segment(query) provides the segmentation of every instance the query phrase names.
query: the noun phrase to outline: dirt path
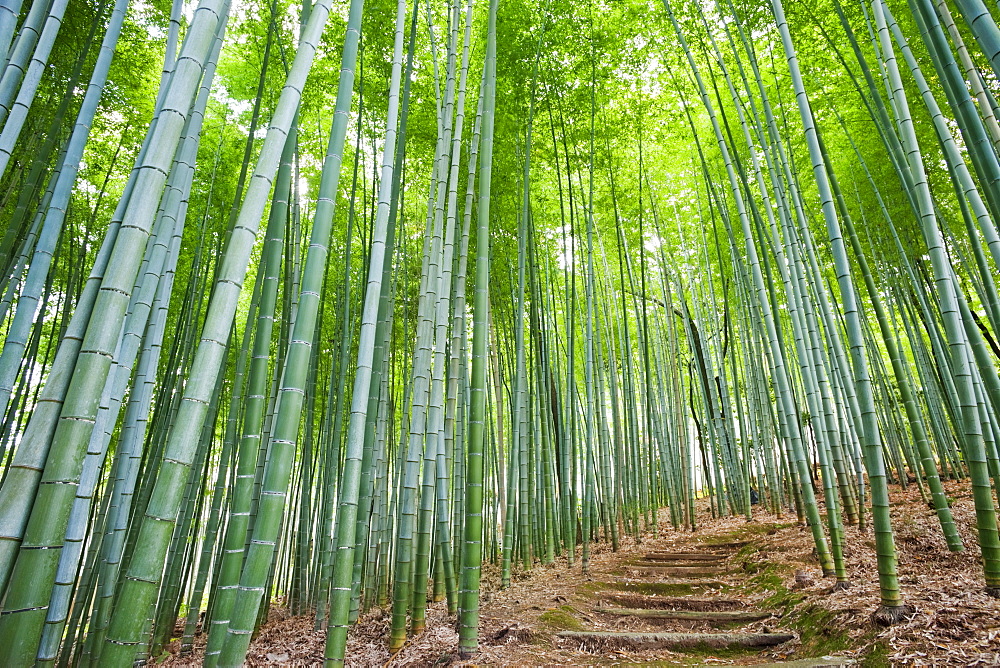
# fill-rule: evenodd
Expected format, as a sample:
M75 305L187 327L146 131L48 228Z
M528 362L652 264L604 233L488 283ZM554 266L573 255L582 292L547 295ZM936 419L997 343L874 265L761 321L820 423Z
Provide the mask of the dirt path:
M912 617L888 629L873 623L870 617L879 603L872 534L849 526L846 533L846 559L853 587L832 593L832 580L822 578L808 531L791 517L779 518L756 509L753 523L742 518L704 519L697 533L675 531L665 522L638 545L629 539L614 553L606 543L594 544L590 572L584 576L578 560L570 567L563 555L551 566L537 566L527 574L515 571L512 586L498 591L499 574L491 564L484 565L481 651L472 665L494 666L615 665L845 665L843 661L808 661L817 657L837 656L871 668L904 665L1000 666L1000 601L985 596L974 528L974 508L966 485L948 482L955 520L967 548L963 553L948 553L933 513L913 489L892 491L901 592L916 611ZM441 602L428 604L427 629L391 658L386 649L390 617L379 609L368 614L350 631L348 665L360 667L458 665L456 624ZM313 630L313 616L294 617L275 604L270 619L250 648L249 665L322 665L324 632ZM677 638L617 638L573 636L580 632L651 634L705 634L690 647L676 647ZM746 648L706 636L720 634L746 634L774 641L772 634L794 637L772 646ZM192 655L161 657L167 665L200 665L201 636Z
M797 622L784 619L783 600L770 589L772 574L754 565L755 537L786 528L780 523L748 524L741 519L734 530L720 525L715 532L691 535L663 528L659 535L615 553L605 550L593 557L589 574L583 575L579 567L554 566L493 596L486 607L483 639L487 644L475 662L480 665L750 665L821 656L832 648L799 631ZM797 665L849 665L856 662L849 657ZM403 655L395 665L416 665ZM442 653L437 660L451 660Z

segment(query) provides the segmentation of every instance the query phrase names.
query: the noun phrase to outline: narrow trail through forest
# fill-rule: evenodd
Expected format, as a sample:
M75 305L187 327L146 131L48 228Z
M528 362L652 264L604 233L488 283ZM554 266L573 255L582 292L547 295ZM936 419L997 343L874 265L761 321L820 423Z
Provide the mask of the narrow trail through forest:
M537 566L529 572L515 570L510 588L499 590L499 571L489 563L485 564L480 652L472 663L457 661L458 634L443 601L429 604L426 631L411 638L393 658L388 653L389 613L378 608L366 614L349 634L348 665L360 667L467 666L783 665L815 668L819 666L1000 665L1000 601L985 596L974 529L974 509L969 493L958 483L946 483L966 552L951 554L934 526L935 516L914 487L892 490L894 512L899 513L900 577L904 598L917 609L912 617L890 628L871 621L879 599L870 531L847 526L845 547L852 587L833 592L833 579L823 579L808 531L793 515L773 516L756 507L752 523L741 517L711 518L707 506L700 508L698 529L694 533L672 529L664 512L657 533L646 532L639 543L624 537L617 553L605 542L591 544L590 572L582 574L579 550L571 567L563 555L550 567ZM276 604L247 656L250 665L322 665L324 633L313 629L313 615L294 616ZM196 637L194 655L161 657L160 665L200 665L204 639Z
M795 639L792 633L772 632L768 629L746 629L744 625L773 617L772 613L749 606L740 600L714 595L727 585L709 578L726 575L729 562L736 550L747 542L713 544L701 551L656 551L647 553L606 574L611 581L599 583L598 604L590 609L599 619L595 629L561 631L555 635L561 640L578 643L586 649L724 649L773 647ZM626 573L627 579L614 581L615 571ZM656 590L668 590L672 595L659 595ZM706 596L692 598L682 592ZM632 588L644 593L631 593Z
M593 558L587 576L580 573L571 578L558 567L520 583L520 587L499 594L491 604L518 619L516 623L495 630L485 639L493 644L477 661L494 665L755 665L781 663L794 656L794 666L838 666L855 664L853 657L812 656L812 652L826 647L821 643L801 644L798 626L783 619L784 610L760 585L757 568L746 567L761 541L752 537L773 535L789 524L774 521L742 523L734 531L729 522L710 522L708 528L693 534L674 531L665 522L657 536L647 534L642 541L615 552L604 550Z

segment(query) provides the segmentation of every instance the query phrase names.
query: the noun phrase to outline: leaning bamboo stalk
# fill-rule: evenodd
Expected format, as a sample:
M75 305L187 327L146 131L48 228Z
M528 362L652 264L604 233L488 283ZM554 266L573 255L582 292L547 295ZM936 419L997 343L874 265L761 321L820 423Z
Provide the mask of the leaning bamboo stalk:
M52 43L45 44L46 36L54 41L56 34L61 26L63 14L68 4L64 0L54 2L33 2L20 29L9 58L5 63L0 81L0 125L4 124L10 113L16 96L21 89L37 86L40 73L35 71L28 81L25 81L28 70L36 53L40 51L46 52L51 49Z
M0 107L0 122L4 125L0 135L0 176L5 174L17 141L26 122L48 64L49 57L63 23L63 17L69 0L54 0L50 12L31 59L23 75L17 95L10 108Z
M39 294L49 272L53 253L62 228L71 195L90 130L107 81L114 52L130 0L117 0L82 104L53 189L53 193L39 233L39 241L32 255L28 273L18 298L13 322L4 340L3 352L0 356L0 415L5 414L17 366L38 302Z
M150 501L139 527L137 541L144 549L134 555L121 587L120 602L113 612L102 656L108 662L129 662L134 656L142 639L144 614L155 598L172 529L177 520L187 475L196 454L196 448L222 361L258 227L285 140L295 116L303 87L329 12L327 0L320 0L313 9L281 94L239 217L230 237L210 301L201 338L178 411L170 431Z
M186 45L185 76L175 77L165 98L164 109L169 111L157 124L150 145L154 147L139 170L135 190L144 196L131 198L116 239L112 258L93 307L93 316L87 325L74 373L67 389L35 499L23 529L28 548L62 544L97 407L93 398L99 396L108 375L127 307L172 158L200 81L201 69L213 45L225 3L221 0L206 0L196 12ZM16 595L5 598L7 605L17 606L18 597L30 597L43 591L46 599L51 588L58 560L57 550L23 549L0 567L20 588ZM19 618L44 617L44 609L26 606L14 608L25 611L20 615L4 615L0 622L0 637L13 632L9 642L0 642L0 656L9 662L16 662L29 655L33 661L37 647L28 647L32 642L17 642ZM33 574L29 579L19 576L17 563Z
M961 421L972 482L980 544L988 593L995 596L1000 595L1000 540L998 534L996 512L990 490L983 433L974 392L969 338L964 329L955 277L944 247L944 243L933 205L924 165L897 68L893 59L888 70L895 80L893 92L901 112L900 124L907 153L908 165L916 186L916 198L919 210L921 227L931 260L938 303L946 334L956 387L959 397ZM876 16L885 20L882 0L873 0L876 4ZM936 25L932 31L936 47L941 40L940 26ZM924 19L930 18L930 8L924 3ZM886 30L882 41L888 43L888 35ZM972 335L978 340L978 332L972 331Z
M406 4L405 0L399 0L397 7L390 88L383 148L378 202L369 258L368 281L364 299L357 357L357 372L355 376L342 480L342 490L337 511L336 550L325 656L328 665L343 665L346 648L348 623L352 598L352 584L357 540L357 517L360 492L359 488L371 381L378 313L382 290L383 265L387 260L385 255L392 190L401 75ZM354 71L346 69L356 56L358 34L363 8L363 0L351 0L351 52L345 47L337 105L338 113L342 115L343 128L336 128L342 146L350 102Z

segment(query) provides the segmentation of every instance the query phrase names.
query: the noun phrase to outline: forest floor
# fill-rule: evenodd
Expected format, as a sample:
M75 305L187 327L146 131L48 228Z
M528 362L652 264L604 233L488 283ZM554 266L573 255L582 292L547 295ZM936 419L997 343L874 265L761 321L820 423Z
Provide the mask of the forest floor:
M808 530L792 516L776 517L755 505L753 518L711 518L705 504L696 533L674 530L662 515L659 531L646 533L639 544L627 538L615 553L606 542L593 545L589 574L582 574L579 557L571 568L562 557L555 565L514 573L512 586L500 591L498 570L484 567L480 652L473 662L459 662L454 617L448 616L444 602L428 603L427 628L391 658L386 649L390 621L388 611L375 610L364 616L349 636L348 665L355 666L680 665L897 666L1000 665L1000 601L985 595L970 491L967 483L946 483L966 552L948 553L936 517L914 487L891 489L902 597L916 611L896 626L882 627L871 618L879 603L873 533L847 526L845 554L852 587L833 592L833 579L823 579ZM322 665L325 632L313 630L313 616L294 616L275 604L268 621L250 647L249 665ZM589 632L644 633L711 634L693 646L679 649L657 636L601 638L590 636L564 637L558 633ZM640 609L722 611L694 616L740 615L758 620L733 622L651 618ZM712 648L707 645L722 632L731 638L785 640L776 646ZM193 655L166 654L158 662L173 666L200 664L204 638L199 636ZM674 618L693 615L662 612Z

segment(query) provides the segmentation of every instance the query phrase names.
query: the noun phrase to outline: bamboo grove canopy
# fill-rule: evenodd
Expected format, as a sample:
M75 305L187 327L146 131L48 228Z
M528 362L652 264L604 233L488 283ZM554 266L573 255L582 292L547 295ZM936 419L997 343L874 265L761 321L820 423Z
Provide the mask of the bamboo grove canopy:
M1000 485L1000 296L1000 30L993 0L589 0L304 0L32 0L0 0L0 587L0 665L124 665L159 656L180 625L182 654L204 633L206 665L238 666L276 598L327 632L327 663L342 665L351 624L375 605L391 610L390 652L424 628L428 600L444 601L458 625L463 656L477 652L481 564L496 563L504 586L516 571L562 559L587 571L593 541L631 541L661 521L694 531L698 498L716 515L753 516L753 501L808 524L824 574L849 587L843 552L844 524L873 530L884 624L910 611L898 587L889 485L915 486L935 510L950 550L980 549L986 592L1000 596L1000 554L995 495ZM978 546L962 546L941 482L965 479L975 501Z

